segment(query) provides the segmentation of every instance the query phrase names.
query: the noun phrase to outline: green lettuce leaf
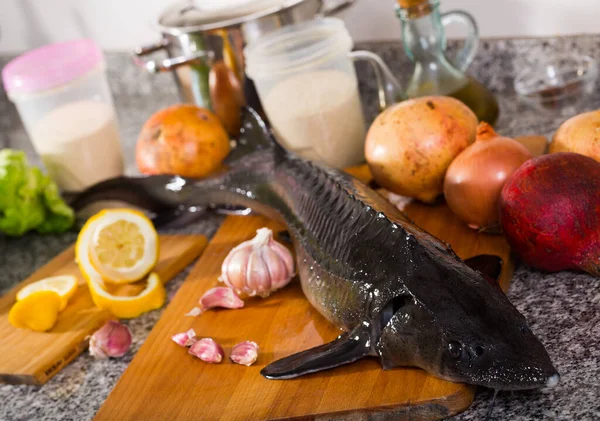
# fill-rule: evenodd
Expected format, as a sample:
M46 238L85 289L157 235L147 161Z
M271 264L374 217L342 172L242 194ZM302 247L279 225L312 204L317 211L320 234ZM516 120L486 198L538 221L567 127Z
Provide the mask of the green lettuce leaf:
M73 225L75 218L73 211L64 202L61 198L55 183L51 181L49 177L43 175L39 168L29 166L26 155L23 151L17 151L10 149L2 149L0 153L0 232L13 236L19 236L33 229L43 233L62 232L68 229Z
M45 220L36 228L39 233L50 233L63 232L71 228L75 221L75 213L61 198L57 185L46 175L43 180L44 186L42 192L43 201L48 213Z

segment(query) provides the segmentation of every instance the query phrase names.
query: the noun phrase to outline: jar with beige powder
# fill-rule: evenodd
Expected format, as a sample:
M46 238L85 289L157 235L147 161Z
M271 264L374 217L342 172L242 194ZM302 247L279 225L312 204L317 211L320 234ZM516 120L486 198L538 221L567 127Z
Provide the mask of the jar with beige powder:
M49 174L62 190L79 191L102 180L122 175L124 170L118 125L110 91L105 74L105 65L102 53L94 41L83 39L44 46L19 56L7 64L2 71L2 79L8 95L15 104L35 149L43 162Z

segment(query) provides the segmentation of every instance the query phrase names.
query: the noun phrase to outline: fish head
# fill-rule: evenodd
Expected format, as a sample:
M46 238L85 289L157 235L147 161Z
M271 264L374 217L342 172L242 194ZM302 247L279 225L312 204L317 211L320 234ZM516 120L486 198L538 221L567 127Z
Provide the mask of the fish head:
M414 366L422 368L437 377L456 382L472 384L502 390L534 389L558 384L559 376L542 344L528 327L525 317L511 304L500 289L491 287L478 273L467 268L461 271L462 282L454 282L448 279L435 287L425 288L414 288L409 294L405 292L391 299L382 311L382 328L377 348L384 368L399 366Z

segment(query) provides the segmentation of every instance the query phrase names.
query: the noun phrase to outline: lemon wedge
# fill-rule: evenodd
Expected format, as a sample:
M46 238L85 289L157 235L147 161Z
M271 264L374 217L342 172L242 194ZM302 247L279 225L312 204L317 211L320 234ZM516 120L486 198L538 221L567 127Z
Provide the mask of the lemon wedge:
M162 283L159 277L156 273L151 273L148 277L146 287L137 296L118 296L111 294L105 290L102 279L97 276L92 276L87 280L94 304L98 307L109 311L118 318L132 318L137 317L145 312L159 308L164 304L166 297L166 292Z
M21 300L18 301L14 304L9 313L9 321L14 327L29 329L40 332L44 332L52 328L56 322L61 304L61 299L58 293L54 291L42 290L33 292Z
M158 259L159 247L158 235L152 223L143 213L129 209L108 209L100 212L89 219L80 232L76 245L76 258L84 277L88 279L99 276L106 282L117 284L136 282L148 274L156 264Z
M32 294L39 291L54 291L59 295L60 301L59 311L62 311L66 306L69 300L75 293L77 289L77 280L76 276L66 275L58 276L45 278L27 285L18 291L17 296L16 294L17 301L21 301Z

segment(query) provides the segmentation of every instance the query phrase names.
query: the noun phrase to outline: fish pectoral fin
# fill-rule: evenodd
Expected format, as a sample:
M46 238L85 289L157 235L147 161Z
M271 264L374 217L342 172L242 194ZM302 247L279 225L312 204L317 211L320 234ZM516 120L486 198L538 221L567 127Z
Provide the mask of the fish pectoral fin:
M483 254L485 255L478 255L465 260L465 264L481 274L491 283L498 284L502 270L503 260L499 256Z
M373 341L371 340L370 327L368 323L361 324L351 331L341 335L333 341L292 355L274 362L270 364L261 370L261 374L268 379L289 379L351 363L369 355L373 355L372 348Z

